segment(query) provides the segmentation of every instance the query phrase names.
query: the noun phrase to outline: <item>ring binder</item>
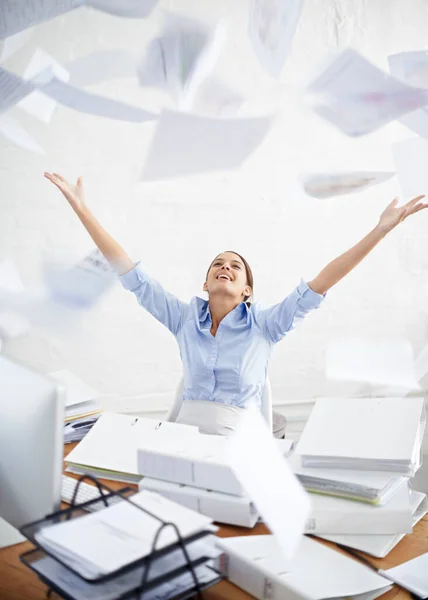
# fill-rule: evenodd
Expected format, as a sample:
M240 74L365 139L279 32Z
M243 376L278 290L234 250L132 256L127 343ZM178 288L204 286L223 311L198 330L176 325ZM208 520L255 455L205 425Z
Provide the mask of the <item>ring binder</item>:
M76 600L77 596L65 592L54 579L42 573L42 569L37 566L38 561L46 560L69 575L96 591L96 586L122 577L121 582L129 579L131 588L121 591L120 598L136 598L143 600L147 592L188 572L193 583L190 594L202 600L202 590L220 581L224 577L211 566L206 566L214 575L208 583L200 583L196 572L197 568L206 564L208 557L201 557L191 560L187 546L197 542L211 533L210 531L201 531L183 539L177 526L172 522L166 521L131 500L134 492L129 486L116 491L103 484L103 487L95 476L83 474L79 479L69 508L56 511L37 521L27 524L20 528L21 533L33 543L35 548L26 552L20 556L21 562L37 573L42 582L48 586L48 596L53 592L68 600ZM43 547L36 539L37 532L46 527L83 516L85 508L101 503L106 507L118 497L144 512L160 523L153 540L149 554L113 572L88 580L60 558L51 550ZM154 562L172 552L179 553L182 557L181 565L173 568L166 573L149 577ZM82 503L76 503L79 485L86 479L90 480L98 487L99 497ZM175 533L177 541L169 546L157 549L157 544L162 531L170 526ZM183 593L173 598L188 598L190 589ZM143 569L137 583L135 572L139 569Z

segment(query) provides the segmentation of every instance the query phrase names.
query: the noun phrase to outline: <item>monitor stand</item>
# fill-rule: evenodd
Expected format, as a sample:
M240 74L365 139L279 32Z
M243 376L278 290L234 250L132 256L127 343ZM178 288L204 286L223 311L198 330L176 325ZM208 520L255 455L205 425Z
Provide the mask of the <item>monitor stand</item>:
M15 528L6 521L0 517L0 548L4 548L10 546L23 542L28 540Z

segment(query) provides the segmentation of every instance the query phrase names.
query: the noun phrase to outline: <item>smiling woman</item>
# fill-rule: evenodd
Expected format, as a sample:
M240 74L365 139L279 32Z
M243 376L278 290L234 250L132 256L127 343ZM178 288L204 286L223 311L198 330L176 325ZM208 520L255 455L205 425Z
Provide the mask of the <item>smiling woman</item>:
M248 263L239 254L229 251L219 254L210 265L202 288L208 293L208 301L196 296L187 304L169 293L138 264L134 263L123 249L101 226L85 204L81 177L74 186L60 175L46 173L45 177L59 188L104 256L118 272L124 288L133 292L141 306L169 329L178 342L184 370L183 404L176 421L199 426L201 432L227 435L234 430L242 410L254 405L260 408L272 348L311 311L319 307L327 291L355 267L389 232L410 215L428 207L420 201L424 196L416 197L401 207L397 207L397 200L392 201L380 216L378 224L357 244L330 263L310 282L303 281L286 297L276 305L266 308L248 302L253 290L253 277Z

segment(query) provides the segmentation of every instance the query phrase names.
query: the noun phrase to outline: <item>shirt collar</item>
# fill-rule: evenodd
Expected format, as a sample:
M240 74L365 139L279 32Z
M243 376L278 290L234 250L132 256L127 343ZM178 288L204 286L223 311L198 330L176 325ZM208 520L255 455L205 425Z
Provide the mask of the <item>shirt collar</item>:
M207 321L212 322L208 301L196 296L197 305L198 307L199 321L201 324ZM248 319L249 308L245 302L242 302L225 317L230 317L234 321L238 320L243 317Z

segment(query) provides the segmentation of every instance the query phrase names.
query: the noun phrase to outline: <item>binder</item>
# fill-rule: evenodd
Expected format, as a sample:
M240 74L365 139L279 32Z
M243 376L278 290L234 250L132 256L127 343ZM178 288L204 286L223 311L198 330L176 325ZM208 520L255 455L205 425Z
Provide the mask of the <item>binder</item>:
M114 600L121 598L139 597L143 600L182 597L187 594L196 594L200 598L203 589L221 580L221 576L214 568L213 560L219 555L213 545L212 528L209 527L186 537L182 537L177 527L172 523L149 513L132 499L132 491L127 488L115 492L103 484L103 490L98 481L91 477L85 477L96 482L101 497L78 505L73 502L70 508L53 513L40 520L22 527L21 531L36 547L20 556L21 561L38 574L42 581L58 594L69 600ZM132 510L141 511L158 522L157 532L153 535L151 550L144 556L118 569L89 580L76 571L75 565L65 564L62 555L58 555L53 547L41 547L38 542L39 532L61 524L68 525L67 521L82 518L83 514L88 516L84 509L91 505L98 505L100 509L108 507L113 498L117 500L118 495L123 501L113 505L132 506ZM158 548L158 541L167 530L172 530L171 543Z

